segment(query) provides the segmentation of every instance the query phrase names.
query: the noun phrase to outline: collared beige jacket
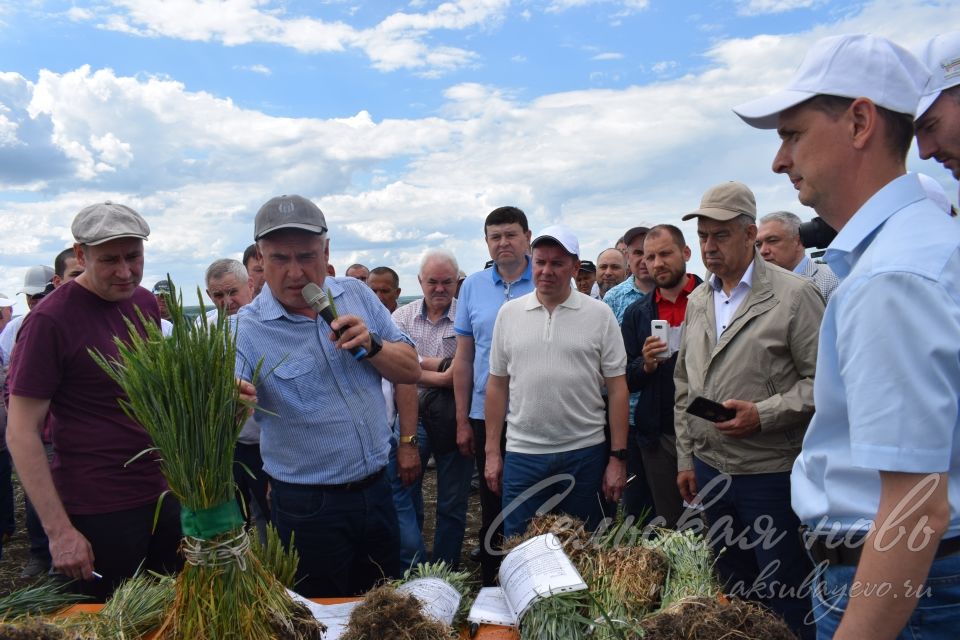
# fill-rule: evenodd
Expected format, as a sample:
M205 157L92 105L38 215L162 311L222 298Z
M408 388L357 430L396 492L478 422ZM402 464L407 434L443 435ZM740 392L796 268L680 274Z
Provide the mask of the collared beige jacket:
M794 460L800 451L803 436L814 411L813 388L820 325L824 310L823 298L812 281L765 262L756 252L754 260L751 291L718 341L716 335L714 292L708 280L690 293L675 373L675 420L679 472L693 469L693 456L721 471L733 475L790 471ZM733 438L718 432L712 423L685 413L687 406L698 395L720 403L731 398L757 403L760 419L760 430L744 438Z

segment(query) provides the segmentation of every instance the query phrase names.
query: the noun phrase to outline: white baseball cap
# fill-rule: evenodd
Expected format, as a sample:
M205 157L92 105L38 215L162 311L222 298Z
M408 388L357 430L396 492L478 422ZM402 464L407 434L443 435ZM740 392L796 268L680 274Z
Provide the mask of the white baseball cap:
M14 301L8 298L5 293L0 293L0 308L5 307L11 307L14 305Z
M531 241L531 249L544 240L552 240L558 243L570 254L579 258L579 244L577 239L572 230L565 226L561 225L553 225L545 228Z
M818 95L829 95L848 98L867 98L877 105L895 112L913 114L929 75L922 63L908 51L885 38L869 35L857 34L827 37L814 44L804 58L787 87L778 93L738 105L732 110L751 126L763 129L775 129L781 112Z
M960 85L960 30L935 36L918 51L918 56L929 72L930 76L922 92L922 96L916 110L916 117L920 118L937 99L942 91Z
M44 293L48 284L51 282L54 276L54 271L51 267L43 265L33 266L28 268L25 274L23 288L16 293L19 294L25 294L31 296Z

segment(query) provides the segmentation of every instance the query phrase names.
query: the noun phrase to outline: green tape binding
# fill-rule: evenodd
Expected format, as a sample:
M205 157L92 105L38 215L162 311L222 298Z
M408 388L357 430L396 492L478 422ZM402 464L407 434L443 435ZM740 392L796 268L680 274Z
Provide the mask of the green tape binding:
M184 535L206 540L210 540L221 534L234 530L243 526L244 520L236 500L230 500L216 506L195 511L181 505L181 521L182 531Z

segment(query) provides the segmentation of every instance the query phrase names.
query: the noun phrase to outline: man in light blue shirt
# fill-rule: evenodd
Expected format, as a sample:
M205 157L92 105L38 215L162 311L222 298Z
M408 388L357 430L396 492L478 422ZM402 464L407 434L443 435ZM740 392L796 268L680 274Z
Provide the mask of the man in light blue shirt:
M816 412L792 472L792 505L808 529L805 538L819 571L812 585L812 601L820 638L955 638L960 624L960 543L960 264L960 226L927 198L916 176L905 173L905 159L911 143L913 115L924 83L922 65L905 50L880 37L854 35L827 38L815 44L799 68L789 90L735 108L736 113L757 128L777 128L782 143L773 163L774 172L787 174L799 192L799 199L838 232L824 258L842 282L831 298L822 323L815 389Z
M529 250L531 235L524 211L508 206L495 209L485 218L484 235L494 265L465 279L459 293L454 329L458 337L453 367L453 379L457 418L457 443L462 455L474 455L478 473L483 476L485 465L485 437L484 406L493 331L499 309L505 302L531 292L534 288ZM480 547L481 576L484 586L493 586L496 577L500 558L492 553L502 539L502 526L488 535L491 524L500 511L500 497L481 482L480 487L481 508Z
M270 476L273 519L282 539L288 544L292 535L299 554L298 591L309 597L333 597L363 594L383 577L399 573L399 536L390 483L385 473L391 436L381 392L381 377L396 383L416 383L421 373L412 342L394 325L386 308L363 282L350 278L335 278L326 276L329 247L324 216L317 206L301 196L276 196L256 213L255 238L267 283L258 297L232 317L237 330L237 376L250 381L258 365L261 373L256 381L257 402L265 411L257 414L264 471ZM301 290L311 281L325 290L339 314L330 327L305 300Z

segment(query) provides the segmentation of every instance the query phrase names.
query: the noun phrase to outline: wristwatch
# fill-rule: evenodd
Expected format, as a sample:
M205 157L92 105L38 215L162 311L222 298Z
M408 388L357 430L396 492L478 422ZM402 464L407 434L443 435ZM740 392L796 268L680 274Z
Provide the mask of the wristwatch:
M627 449L620 449L618 450L611 450L609 455L612 457L624 462L627 458Z
M370 348L367 354L364 358L365 359L373 358L375 356L381 351L383 344L381 337L376 332L369 332L370 340Z
M409 436L400 436L399 440L400 444L408 444L412 446L418 446L419 442L418 436L414 434Z

